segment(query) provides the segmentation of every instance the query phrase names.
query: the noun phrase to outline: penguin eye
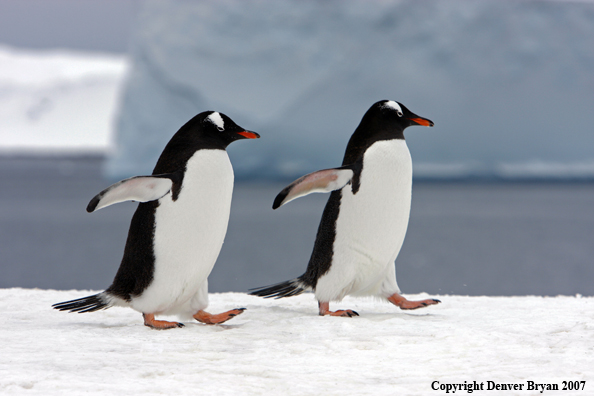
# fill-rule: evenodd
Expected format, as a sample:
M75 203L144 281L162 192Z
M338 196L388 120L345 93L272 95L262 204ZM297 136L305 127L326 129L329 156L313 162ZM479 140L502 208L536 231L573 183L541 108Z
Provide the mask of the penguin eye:
M403 114L401 111L397 110L397 113L400 118L401 116L402 118Z
M224 131L224 128L219 126L217 126L217 130L221 132Z

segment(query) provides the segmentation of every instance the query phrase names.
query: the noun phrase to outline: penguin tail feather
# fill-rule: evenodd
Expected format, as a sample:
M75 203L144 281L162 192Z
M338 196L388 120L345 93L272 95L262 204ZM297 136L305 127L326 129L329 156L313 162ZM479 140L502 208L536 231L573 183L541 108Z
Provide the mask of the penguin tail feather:
M300 278L296 278L291 280L268 286L258 288L250 289L249 294L266 298L273 298L277 299L286 297L290 297L294 296L299 295L306 291L311 290L311 288L304 283Z
M106 293L102 292L97 294L77 299L54 304L51 306L55 309L62 311L76 312L80 313L93 312L110 308L112 305L110 300Z

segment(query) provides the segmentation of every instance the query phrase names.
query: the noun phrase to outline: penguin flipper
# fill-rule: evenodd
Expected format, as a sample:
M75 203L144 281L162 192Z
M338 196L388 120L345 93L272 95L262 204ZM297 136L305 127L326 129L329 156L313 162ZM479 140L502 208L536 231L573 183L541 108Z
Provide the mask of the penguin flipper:
M118 182L105 189L95 196L89 203L86 210L90 213L113 204L126 201L131 201L146 202L159 199L171 191L175 177L175 174L160 174L162 175L144 176L138 176L129 178Z
M334 168L317 171L304 176L296 180L280 192L275 199L273 205L273 210L299 197L318 192L329 192L340 189L351 182L355 172L349 167L342 167L340 168Z

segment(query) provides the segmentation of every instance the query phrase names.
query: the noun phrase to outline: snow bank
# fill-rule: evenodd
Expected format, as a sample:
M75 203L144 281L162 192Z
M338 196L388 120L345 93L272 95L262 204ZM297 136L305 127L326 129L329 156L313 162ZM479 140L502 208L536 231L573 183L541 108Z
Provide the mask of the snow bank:
M106 151L111 144L113 125L120 91L127 68L127 60L122 56L79 52L18 50L0 45L0 152L22 152L57 151L64 152L81 151Z
M554 394L592 394L591 371L594 348L594 297L485 297L439 296L441 305L407 313L381 301L348 298L330 307L356 309L362 316L355 318L318 317L316 304L311 294L280 300L266 300L239 293L212 294L209 311L217 312L236 307L247 307L247 312L224 325L210 326L187 322L184 328L157 332L142 325L141 315L129 309L117 308L90 314L70 314L50 309L52 303L89 295L92 291L62 291L27 289L0 289L0 311L3 321L0 331L0 393L4 395L126 394L227 395L417 395L446 394L430 388L435 380L442 384L468 381L524 384L528 381L559 384L563 381L586 381L585 391ZM521 392L476 392L491 395L533 395L525 389Z
M380 99L400 100L413 111L436 122L434 128L409 128L407 136L418 176L449 177L491 175L506 177L559 176L594 177L594 169L589 165L594 159L594 94L594 45L594 2L540 1L450 1L348 0L339 2L278 0L245 1L237 0L188 2L172 0L148 2L141 17L132 50L132 67L117 127L117 148L108 165L108 174L117 178L150 172L165 143L180 126L197 113L207 109L223 111L244 127L260 132L263 138L255 144L236 144L229 147L237 176L294 177L310 171L339 165L348 139L369 105ZM546 164L535 169L531 164Z

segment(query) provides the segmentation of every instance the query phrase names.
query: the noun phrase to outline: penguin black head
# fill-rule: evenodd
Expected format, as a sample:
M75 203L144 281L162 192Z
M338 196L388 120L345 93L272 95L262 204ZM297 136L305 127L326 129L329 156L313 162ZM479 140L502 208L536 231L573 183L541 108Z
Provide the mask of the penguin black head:
M225 147L236 140L245 139L256 139L260 137L257 133L245 129L239 126L225 114L214 111L209 111L198 114L195 118L197 118L196 132L200 134L202 139L206 141L218 142Z
M372 105L363 117L359 125L351 137L349 141L343 161L343 165L351 164L361 157L365 150L377 141L383 140L400 139L404 140L404 129L410 126L417 125L432 127L434 123L428 119L419 116L413 113L401 103L389 100L382 100Z
M206 149L212 149L225 150L229 144L237 140L244 139L258 139L260 135L239 126L225 114L213 111L207 111L199 114L194 117L181 127L168 143L161 155L153 172L153 174L174 172L175 170L185 167L185 163L197 150Z
M237 140L244 139L256 139L260 137L257 133L245 129L239 126L225 114L214 111L207 111L199 114L194 117L181 127L177 133L171 139L170 144L180 148L183 146L190 147L194 149L225 149L231 143Z
M417 125L431 127L435 124L428 119L419 116L413 113L405 106L399 102L388 100L382 100L372 105L363 118L361 125L365 122L369 124L369 132L383 132L387 130L393 130L396 132L400 132L410 126Z

